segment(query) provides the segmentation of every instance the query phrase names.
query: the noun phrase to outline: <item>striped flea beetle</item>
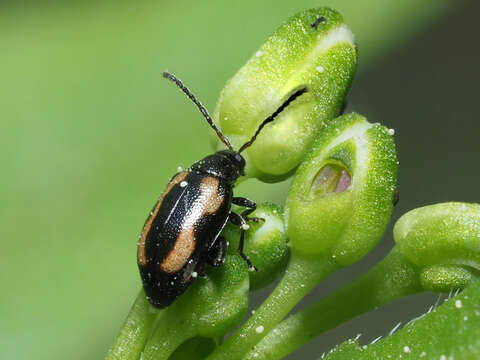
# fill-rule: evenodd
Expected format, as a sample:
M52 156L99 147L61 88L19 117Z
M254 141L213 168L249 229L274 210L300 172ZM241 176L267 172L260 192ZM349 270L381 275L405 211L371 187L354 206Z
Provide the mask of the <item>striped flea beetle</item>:
M255 268L243 252L244 234L248 227L246 220L253 220L247 216L256 209L256 203L245 198L233 196L233 187L236 180L244 174L245 160L240 153L252 144L264 126L271 121L300 95L306 92L306 88L295 91L274 113L262 122L251 139L240 147L238 151L234 151L229 141L215 125L206 109L182 82L172 74L164 71L163 76L177 85L197 107L218 136L228 149L216 152L195 163L187 169L174 175L154 206L143 227L138 244L137 253L137 261L146 295L150 303L157 308L163 308L169 305L186 290L198 274L202 274L205 263L218 267L223 263L226 252L226 241L220 234L228 220L241 227L239 253L253 271ZM231 210L232 203L247 208L240 215Z

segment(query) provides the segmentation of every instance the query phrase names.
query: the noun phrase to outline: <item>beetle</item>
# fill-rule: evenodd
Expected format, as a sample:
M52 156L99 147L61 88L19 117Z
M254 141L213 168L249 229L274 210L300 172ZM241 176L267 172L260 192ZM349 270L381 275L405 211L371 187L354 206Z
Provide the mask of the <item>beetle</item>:
M163 71L163 76L177 85L197 107L210 125L227 148L210 155L195 163L187 169L174 175L159 198L146 220L140 235L137 248L137 262L147 298L152 305L158 308L165 308L186 290L198 274L203 274L204 264L219 266L223 263L227 247L226 240L220 234L228 220L241 227L241 232L238 252L252 270L257 270L243 251L245 231L249 228L246 220L258 220L247 216L257 208L255 202L245 198L233 196L234 183L239 177L244 175L245 160L240 153L252 144L264 126L271 121L300 95L307 91L305 87L296 91L270 116L262 122L251 139L240 147L238 151L234 151L229 141L215 125L206 109L187 87L175 75ZM234 213L231 209L232 203L246 208L241 214Z

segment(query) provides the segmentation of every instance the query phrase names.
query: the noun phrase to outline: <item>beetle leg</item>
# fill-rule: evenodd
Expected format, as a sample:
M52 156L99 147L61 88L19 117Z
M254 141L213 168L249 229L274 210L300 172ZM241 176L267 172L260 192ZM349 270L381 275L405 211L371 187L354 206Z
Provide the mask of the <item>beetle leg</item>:
M232 211L231 213L230 211L229 219L231 223L240 227L241 227L242 230L248 230L249 226L244 219L243 216L236 213Z
M236 205L242 206L248 208L242 212L241 215L246 221L252 221L256 222L263 221L265 220L263 218L255 217L248 217L249 214L253 212L256 208L256 203L246 198L240 197L235 197L232 199L232 203Z
M245 253L244 255L243 249L244 247L244 242L245 230L242 229L241 232L239 246L238 251L242 258L246 261L250 271L258 271L257 267L254 265L252 263Z
M207 276L203 262L202 264L198 266L196 270L198 279L199 278L203 278L207 277Z
M208 252L205 261L212 266L217 267L223 264L225 258L226 252L227 247L225 238L221 236L219 236L213 244L208 250Z
M240 226L241 230L240 239L238 250L238 251L240 255L247 263L249 267L249 270L254 271L258 271L258 270L252 263L246 254L244 254L244 242L245 232L248 228L248 224L245 221L242 216L237 214L233 212L231 212L229 218L230 221L235 225Z

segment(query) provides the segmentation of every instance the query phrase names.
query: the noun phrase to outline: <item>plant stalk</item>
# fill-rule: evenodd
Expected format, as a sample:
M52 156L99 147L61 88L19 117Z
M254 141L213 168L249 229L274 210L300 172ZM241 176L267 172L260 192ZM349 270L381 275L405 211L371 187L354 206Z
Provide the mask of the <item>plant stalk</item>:
M240 329L215 350L207 359L226 360L242 359L250 350L256 344L288 314L293 307L323 279L339 267L329 258L323 257L311 259L292 255L290 262L284 276L276 288L264 302Z
M324 332L337 326L346 321L396 299L423 291L418 274L414 268L395 247L383 260L366 273L335 293L313 304L304 310L300 311L283 321L258 343L252 351L247 355L246 359L256 359L273 360L282 358Z
M146 298L144 291L141 289L123 325L109 351L106 357L106 360L138 360L147 340L158 312L158 311L151 306Z

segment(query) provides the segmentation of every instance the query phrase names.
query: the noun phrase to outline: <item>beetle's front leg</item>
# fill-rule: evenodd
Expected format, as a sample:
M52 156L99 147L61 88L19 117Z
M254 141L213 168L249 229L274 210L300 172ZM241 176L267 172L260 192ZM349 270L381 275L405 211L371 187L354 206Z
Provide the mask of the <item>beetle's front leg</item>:
M244 243L245 231L248 230L249 226L245 221L242 216L237 214L233 212L231 212L229 218L230 222L240 227L241 229L240 240L238 250L240 255L247 263L249 267L249 270L255 271L259 270L252 264L250 260L246 254L244 254Z
M246 198L240 197L235 197L232 199L232 203L236 205L242 206L248 208L241 213L241 217L247 221L252 221L256 222L263 221L265 220L263 218L255 217L248 217L249 214L253 212L256 208L256 206L257 206L255 202Z
M223 263L225 259L226 251L227 247L225 238L221 236L219 236L208 250L206 258L206 262L212 266L217 267L223 264Z

